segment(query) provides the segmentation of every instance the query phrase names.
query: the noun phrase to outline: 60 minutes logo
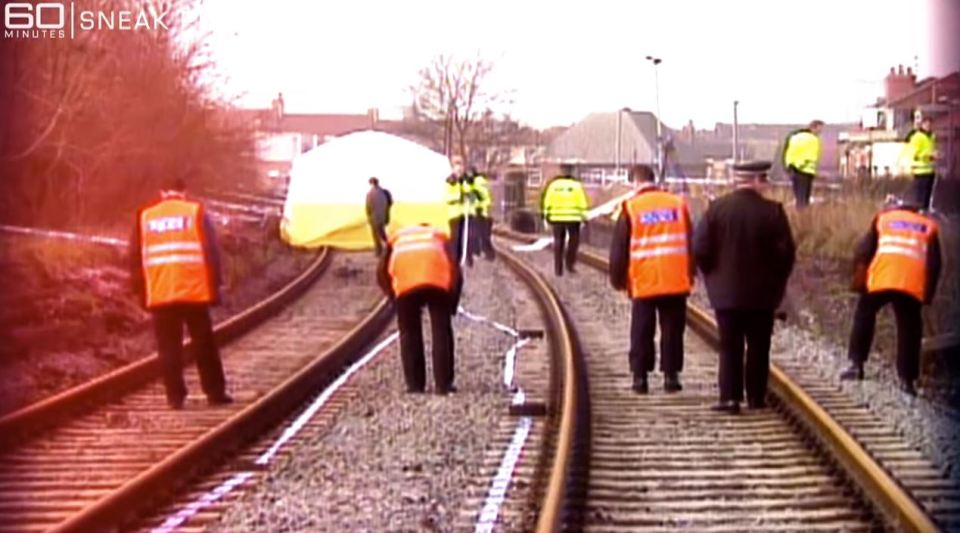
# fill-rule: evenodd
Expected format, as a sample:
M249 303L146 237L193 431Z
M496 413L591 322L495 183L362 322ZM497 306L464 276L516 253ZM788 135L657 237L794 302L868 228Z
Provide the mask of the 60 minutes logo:
M75 3L43 2L34 4L23 2L9 2L4 5L4 19L3 38L35 39L44 38L61 39L66 37L69 30L70 39L75 36L76 31L111 30L128 31L169 29L163 20L168 12L158 13L146 10L133 11L127 10L105 11L75 10ZM79 26L75 23L79 17Z

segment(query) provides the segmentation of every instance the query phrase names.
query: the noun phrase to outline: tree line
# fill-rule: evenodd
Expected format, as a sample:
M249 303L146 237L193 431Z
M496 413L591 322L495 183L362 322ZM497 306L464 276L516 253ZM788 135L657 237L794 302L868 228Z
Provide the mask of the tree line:
M0 39L0 212L5 221L57 227L76 225L111 226L128 222L137 206L150 198L165 181L175 176L187 177L194 189L254 179L254 139L251 127L206 93L203 85L209 82L211 61L201 40L187 39L192 1L118 0L104 4L95 0L75 1L76 9L148 10L165 15L170 31L79 31L74 39Z

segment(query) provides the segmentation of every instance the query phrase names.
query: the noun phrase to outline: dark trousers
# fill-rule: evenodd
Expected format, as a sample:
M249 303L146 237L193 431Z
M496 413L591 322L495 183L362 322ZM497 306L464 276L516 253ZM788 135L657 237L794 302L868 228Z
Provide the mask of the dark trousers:
M482 237L483 231L481 218L477 216L468 216L467 252L471 262L475 256L481 255L482 247Z
M813 175L798 171L791 168L790 173L797 207L801 208L809 205L812 189Z
M478 216L477 219L479 245L479 250L483 253L486 258L491 260L495 258L495 251L492 244L492 219L488 216Z
M209 310L207 304L172 304L152 310L155 331L167 397L170 402L179 403L186 397L187 391L183 375L182 350L184 324L189 331L202 389L209 399L225 395L225 377L218 349L214 340Z
M929 174L919 174L914 176L912 188L913 199L924 209L929 209L933 193L935 181L935 175L931 173Z
M677 295L638 299L632 300L632 308L630 332L631 345L629 355L630 368L634 375L644 374L654 369L655 356L654 339L656 317L659 315L660 331L660 370L666 374L682 372L683 366L683 358L684 354L683 341L685 327L686 295Z
M386 224L373 221L369 221L369 226L370 225L375 247L375 253L378 257L381 256L387 242L387 237L385 229Z
M425 365L421 313L423 307L428 308L432 333L433 372L436 390L440 392L448 391L452 387L454 376L454 340L451 321L454 310L449 293L440 289L427 288L416 290L396 298L397 323L399 331L401 356L406 383L408 390L423 391L425 387Z
M854 316L848 354L851 361L862 364L867 360L873 340L877 313L884 306L890 302L893 306L897 327L897 367L900 378L906 381L913 382L919 375L919 362L922 339L922 303L908 294L892 291L883 292L863 294L858 301Z
M747 399L752 403L763 403L766 393L769 369L769 356L774 317L774 310L731 310L716 310L717 323L719 327L721 347L719 373L719 381L720 400L742 402L745 384ZM744 365L744 347L746 343L746 360Z
M450 219L449 218L451 252L455 260L459 263L463 255L463 248L465 244L464 240L465 218L462 216ZM472 258L470 258L468 253L468 261L472 262Z
M568 270L572 270L575 264L579 244L580 226L580 222L551 222L553 228L554 242L553 246L555 263L555 274L562 275L563 271L564 261Z

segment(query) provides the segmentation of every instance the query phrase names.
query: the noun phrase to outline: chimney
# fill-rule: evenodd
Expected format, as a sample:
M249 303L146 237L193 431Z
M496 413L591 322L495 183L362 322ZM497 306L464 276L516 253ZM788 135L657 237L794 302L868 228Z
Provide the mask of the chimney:
M284 101L283 97L282 92L279 92L277 98L272 101L271 105L275 120L278 122L281 120L284 115Z
M916 76L910 67L905 70L903 65L899 65L896 70L892 67L890 72L885 79L885 100L888 105L892 102L914 91L916 87Z
M370 121L371 128L374 128L379 121L379 113L377 108L369 108L367 111L367 115Z

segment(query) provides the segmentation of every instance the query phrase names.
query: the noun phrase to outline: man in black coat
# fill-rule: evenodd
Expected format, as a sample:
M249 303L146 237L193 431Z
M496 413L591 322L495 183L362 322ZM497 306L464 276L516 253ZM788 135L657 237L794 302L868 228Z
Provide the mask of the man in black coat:
M697 266L703 274L711 304L715 311L721 339L719 378L720 400L713 410L738 413L743 396L745 374L748 404L752 408L764 408L769 366L769 352L775 311L780 304L795 260L795 246L788 220L781 204L764 198L759 190L767 181L770 162L747 162L734 166L736 189L712 203L694 233L694 255ZM746 369L744 373L744 343L746 343Z

